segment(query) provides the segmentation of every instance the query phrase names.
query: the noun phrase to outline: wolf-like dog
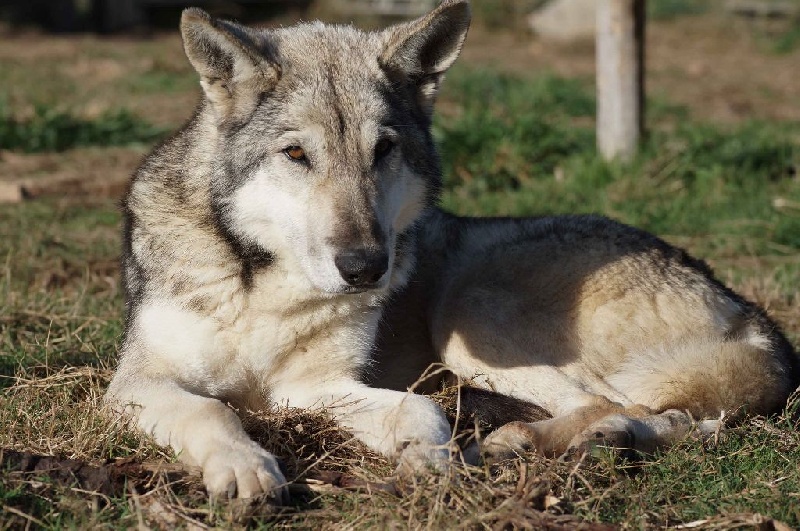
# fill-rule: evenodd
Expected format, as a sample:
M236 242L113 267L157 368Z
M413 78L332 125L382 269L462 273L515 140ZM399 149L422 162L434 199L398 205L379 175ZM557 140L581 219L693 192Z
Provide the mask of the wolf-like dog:
M685 436L695 424L700 431L716 428L720 415L767 414L780 410L800 378L794 349L764 312L719 283L704 263L646 233L596 215L518 219L471 219L452 216L436 208L442 173L430 129L436 91L466 38L470 17L467 1L447 0L422 18L377 32L313 23L262 31L215 18L196 8L184 11L180 24L186 56L200 75L202 98L192 119L143 161L124 200L123 273L127 315L119 365L106 396L160 444L172 446L184 462L200 465L211 495L284 497L287 484L274 457L246 436L235 408L263 409L274 403L303 408L326 405L338 422L371 448L394 458L408 470L448 464L452 430L442 410L427 397L406 390L435 361L477 386L546 408L552 419L517 418L487 437L483 448L489 457L530 448L553 456L597 442L647 451Z

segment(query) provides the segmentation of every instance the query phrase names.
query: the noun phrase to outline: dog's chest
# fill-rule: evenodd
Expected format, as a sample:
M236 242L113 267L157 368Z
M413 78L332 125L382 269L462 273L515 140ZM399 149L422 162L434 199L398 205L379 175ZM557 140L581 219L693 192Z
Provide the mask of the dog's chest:
M248 290L233 285L217 291L217 296L202 312L188 308L176 300L162 300L146 304L139 313L138 322L150 352L188 384L215 396L228 396L235 394L267 393L276 383L305 370L355 373L367 359L380 312L368 297L357 295L323 296L278 283L265 285L257 284Z

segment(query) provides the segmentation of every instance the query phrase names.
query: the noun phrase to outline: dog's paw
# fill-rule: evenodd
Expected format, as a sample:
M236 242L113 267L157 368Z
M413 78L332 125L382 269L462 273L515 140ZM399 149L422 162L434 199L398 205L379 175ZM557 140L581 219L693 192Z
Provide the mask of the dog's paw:
M725 430L724 416L717 419L700 420L696 425L695 436L704 441L717 437Z
M393 445L386 448L386 453L395 457L398 463L397 474L409 476L432 470L443 471L447 469L451 460L451 452L454 443L451 439L450 426L441 409L426 397L409 394L381 427L390 433L389 437L383 436L384 441Z
M531 424L519 421L515 421L504 425L488 435L481 446L481 454L485 462L492 463L515 458L535 450L537 435Z
M451 462L451 453L449 444L434 444L418 441L406 441L401 447L398 457L398 461L397 474L401 476L413 476L423 472L433 470L441 473L447 470Z
M277 503L284 503L288 501L288 492L287 483L274 456L252 441L241 441L223 445L209 456L203 464L203 477L206 488L212 497L231 498L249 498L264 496Z
M574 437L570 442L565 455L572 458L586 455L598 457L601 453L610 451L623 458L636 458L637 442L636 434L639 430L636 425L638 421L617 413L604 418L586 429Z

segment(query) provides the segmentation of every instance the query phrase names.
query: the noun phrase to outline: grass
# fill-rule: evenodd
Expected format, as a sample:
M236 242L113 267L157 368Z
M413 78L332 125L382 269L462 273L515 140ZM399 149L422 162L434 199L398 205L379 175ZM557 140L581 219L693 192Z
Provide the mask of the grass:
M0 255L0 261L4 266L0 293L0 344L4 354L0 359L0 388L12 384L11 376L25 367L42 366L47 369L86 364L96 366L113 356L121 329L119 315L121 309L117 281L118 231L119 217L113 204L94 205L33 203L25 206L5 206L0 213L0 238L4 242Z
M520 30L529 30L527 23L527 15L537 9L543 6L546 0L488 0L481 2L477 2L472 5L473 15L475 22L488 28L500 28Z
M701 14L709 10L712 3L710 0L651 0L646 3L647 17L652 20L670 20L682 16Z
M800 439L796 431L797 425L785 419L774 422L753 422L724 437L718 444L705 447L685 443L653 458L630 472L620 472L620 464L608 463L600 466L609 466L607 477L618 476L613 485L597 503L581 505L576 512L591 520L601 514L610 521L619 523L634 522L660 527L705 519L722 514L732 515L754 513L767 515L795 526L800 518L796 503L786 503L800 495L800 478L796 472L795 461L800 455ZM592 477L596 485L600 478ZM624 478L618 478L621 473L627 474Z
M791 52L800 46L800 20L795 20L789 27L774 37L772 48L775 53L782 54L786 54Z
M105 113L94 119L84 119L58 109L41 105L34 107L32 115L23 119L13 116L8 106L0 98L0 144L5 149L31 153L38 152L60 152L71 148L87 146L112 146L151 143L164 135L166 131L143 121L124 109Z
M103 489L92 488L74 469L66 482L59 474L14 468L4 456L0 476L0 528L19 528L29 523L43 529L220 526L328 528L570 528L579 522L617 524L629 528L654 528L688 523L717 529L754 526L771 518L800 527L799 437L795 402L780 419L754 419L710 444L688 441L636 464L605 455L592 462L568 463L528 456L493 468L457 468L445 474L420 477L408 483L390 484L391 464L363 448L321 413L281 410L245 416L249 432L279 457L293 479L293 503L286 508L209 503L194 471L171 468L175 456L128 429L120 419L101 415L100 398L108 382L121 333L122 301L118 283L119 213L115 200L63 198L0 207L0 448L80 460L100 470L127 470L122 481L113 480ZM797 124L755 122L726 127L692 121L688 110L653 101L651 131L639 157L627 165L602 163L594 149L592 89L576 81L545 75L528 80L462 68L448 78L435 131L446 168L444 206L462 214L519 215L571 212L601 212L658 233L709 261L726 281L765 306L783 324L796 345L800 337L800 318L796 310L800 295L800 188L797 177L799 128ZM16 150L40 145L72 117L47 118L44 110L38 126L18 126ZM119 80L130 89L169 93L175 85L157 78L140 84ZM121 142L148 142L146 123L141 137L134 126L118 129ZM158 463L162 470L144 469L141 464ZM94 120L82 126L96 133Z
M703 239L708 246L703 253L745 253L794 255L800 248L800 194L796 174L800 165L799 125L752 122L725 128L685 120L683 110L658 105L659 116L637 159L627 165L604 162L595 154L594 103L587 89L574 81L546 77L530 82L484 72L460 72L448 80L447 94L461 110L437 123L436 132L442 148L446 188L444 203L447 208L464 214L478 212L490 215L517 215L600 212L660 234Z
M800 17L788 18L785 19L758 21L753 26L753 33L762 48L767 52L777 55L787 55L796 51L800 46Z

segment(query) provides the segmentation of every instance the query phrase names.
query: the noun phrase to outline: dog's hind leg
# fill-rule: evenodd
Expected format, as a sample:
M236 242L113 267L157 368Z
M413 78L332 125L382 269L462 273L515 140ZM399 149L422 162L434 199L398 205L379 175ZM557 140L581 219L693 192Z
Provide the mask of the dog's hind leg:
M619 450L629 450L649 454L661 448L670 446L693 434L702 439L711 436L723 427L723 418L711 419L695 422L687 412L673 409L662 413L636 418L623 414L614 414L607 416L592 424L572 439L567 450L568 456L589 452L598 447Z
M621 414L611 414L590 425L570 441L568 452L574 452L597 446L628 448L647 453L675 443L691 432L702 438L724 427L724 423L737 422L746 414L771 414L779 409L795 384L790 365L781 361L792 354L783 350L782 337L752 332L743 337L729 340L701 337L651 349L633 356L606 380L634 401L645 404L661 414L637 418Z
M531 423L519 422L508 423L492 433L486 438L482 446L482 452L488 460L494 461L512 457L530 451L534 451L541 455L556 457L566 452L577 435L593 424L612 415L620 415L626 418L642 418L652 415L653 411L641 406L625 407L611 401L601 395L593 395L593 403L577 408L570 412L551 419Z
M484 447L489 458L496 459L529 450L552 456L589 449L595 446L606 446L648 453L676 442L693 432L703 437L724 426L722 421L735 422L745 414L770 414L779 409L795 382L789 366L780 358L792 353L782 351L781 337L754 336L730 340L706 337L694 338L635 353L605 380L632 403L644 405L625 406L597 395L592 403L561 413L554 419L533 423L510 423L487 437Z
M692 434L705 439L723 426L722 419L703 421L696 423L686 411L670 410L656 414L647 414L647 408L632 408L619 408L620 412L603 415L601 408L593 409L585 408L566 416L534 423L513 422L504 426L487 437L482 450L486 459L496 461L534 450L541 454L553 457L565 454L573 457L600 447L623 451L633 451L648 454L660 448L668 447ZM587 419L601 417L585 426Z
M797 385L796 364L791 347L781 335L766 330L761 331L756 328L756 323L749 323L740 333L740 338L694 337L641 350L630 355L606 380L634 403L644 404L656 411L675 409L689 412L696 419L718 418L723 412L733 422L746 415L767 415L777 412Z

